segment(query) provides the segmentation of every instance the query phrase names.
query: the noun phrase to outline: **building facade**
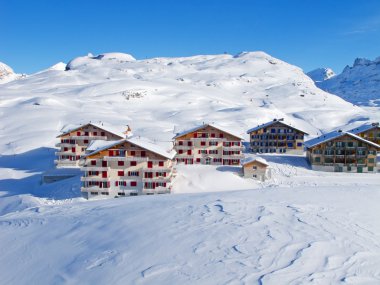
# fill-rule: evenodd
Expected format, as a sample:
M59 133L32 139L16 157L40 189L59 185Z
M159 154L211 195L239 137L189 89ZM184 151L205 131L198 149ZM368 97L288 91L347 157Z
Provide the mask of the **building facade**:
M264 182L266 180L270 179L271 177L271 170L268 164L264 161L260 159L250 159L252 160L243 161L242 164L242 169L244 178L250 178Z
M115 142L104 146L86 155L84 165L81 169L83 171L81 192L85 198L102 197L118 197L148 194L153 194L170 193L172 188L173 170L173 161L175 152L169 153L155 145L139 139L130 138Z
M311 165L313 170L329 171L334 172L355 172L359 173L366 172L377 172L377 168L376 159L377 153L380 149L379 145L349 132L335 131L309 141L305 143L307 151L307 158Z
M174 148L177 153L176 158L177 163L192 164L226 165L239 165L240 161L243 157L242 153L244 148L243 143L243 138L220 127L212 124L204 124L204 125L191 129L176 135L174 138Z
M307 133L296 128L288 124L284 123L283 119L274 119L273 121L260 125L247 131L250 137L250 151L257 153L282 153L302 155L304 151L304 137Z
M126 136L120 133L107 130L101 126L92 123L88 123L79 127L68 130L63 133L57 137L61 141L55 145L60 148L55 154L58 158L54 161L57 167L74 167L78 166L79 161L81 157L85 154L86 149L91 142L95 140L103 140L114 141L122 139Z
M380 144L380 127L378 121L377 123L365 124L357 128L348 131L359 136L369 141L371 141L377 144Z

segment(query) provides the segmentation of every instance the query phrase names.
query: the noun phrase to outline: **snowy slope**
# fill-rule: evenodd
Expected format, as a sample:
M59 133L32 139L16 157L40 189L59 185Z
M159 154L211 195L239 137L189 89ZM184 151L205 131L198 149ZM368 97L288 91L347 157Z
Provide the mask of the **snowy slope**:
M156 58L144 60L135 60L132 56L115 53L96 56L86 56L74 59L68 63L66 72L60 68L51 68L18 80L0 86L0 125L2 142L0 146L0 153L6 154L19 153L42 147L54 147L55 137L65 125L100 120L119 126L130 125L134 133L161 141L166 147L170 147L170 141L175 133L203 122L214 122L226 127L231 127L244 136L247 129L274 118L284 118L314 136L322 130L328 130L353 122L367 120L372 116L359 107L355 107L336 96L326 93L315 87L311 79L298 68L261 52L252 52L235 55L204 55L182 58Z
M16 79L20 78L23 75L14 73L13 69L7 65L1 62L0 63L0 84L7 83Z
M372 61L367 59L358 58L354 61L353 66L346 66L341 74L321 80L315 79L313 72L307 74L316 81L316 85L320 88L326 91L337 95L348 101L358 105L369 106L380 106L380 57Z
M322 91L298 68L261 52L235 55L207 55L179 58L160 58L137 60L127 54L113 53L96 56L90 55L74 59L66 65L61 63L32 75L0 85L0 244L7 245L0 247L0 284L287 284L308 283L321 284L338 283L379 284L380 253L379 244L380 227L378 218L379 174L324 173L312 171L304 157L266 155L274 178L264 183L239 177L239 168L226 166L178 166L172 195L143 196L103 201L86 201L80 197L80 176L50 184L41 184L41 173L53 169L55 138L62 129L72 124L103 121L121 128L131 125L134 134L149 138L168 149L172 146L171 139L176 133L204 122L214 122L247 138L246 130L276 117L282 118L314 136L337 127L353 128L368 120L380 120L380 109L354 106L337 96Z
M231 180L231 171L222 176L216 174L213 166L202 166L195 172L190 168L181 169L180 189L190 190L202 185L206 186L202 193L169 195L145 196L97 201L81 201L51 205L40 205L18 212L0 216L0 244L7 245L0 248L1 284L238 284L378 284L380 280L380 221L378 217L379 186L374 174L334 174L329 174L327 179L311 170L271 161L276 180L297 182L290 187L271 187L261 188L259 184L237 177ZM247 189L247 184L252 183L251 190L208 193L216 190L223 191L223 183L227 183L224 188ZM322 183L313 186L313 181ZM213 189L214 180L218 182Z
M315 82L320 82L329 79L334 76L336 75L332 69L328 68L318 68L316 69L311 71L306 74Z

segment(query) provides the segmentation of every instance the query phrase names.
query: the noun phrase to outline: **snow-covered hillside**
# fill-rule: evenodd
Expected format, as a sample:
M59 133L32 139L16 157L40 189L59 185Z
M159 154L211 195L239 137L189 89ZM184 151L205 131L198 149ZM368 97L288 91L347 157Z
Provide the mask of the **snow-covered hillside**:
M22 75L14 73L13 69L7 65L1 62L0 63L0 84L6 83L16 79L18 79L23 76Z
M0 245L0 280L0 284L297 284L333 284L337 283L378 284L380 279L380 258L378 206L380 184L378 174L354 173L327 173L312 171L304 156L264 155L272 170L272 178L265 182L241 178L239 167L223 166L177 166L172 195L143 196L97 201L87 201L80 197L80 175L50 184L41 184L41 174L53 168L56 137L62 129L72 124L103 121L116 127L131 126L134 134L149 138L167 149L172 147L171 140L175 133L203 122L214 122L248 138L245 130L275 118L282 118L313 136L339 127L352 128L368 120L378 121L380 117L379 107L362 108L317 88L312 80L300 69L261 52L251 52L235 55L204 55L180 58L159 58L138 60L127 54L113 53L75 58L67 64L59 63L37 73L0 85Z
M370 119L372 115L338 97L322 91L297 67L293 66L262 52L247 52L236 55L204 55L180 58L156 58L136 61L132 56L118 53L79 57L69 62L65 70L59 65L18 80L0 86L0 125L2 142L0 152L4 154L18 153L42 147L53 147L56 136L65 125L93 121L103 121L116 126L130 125L135 133L160 141L169 147L171 139L176 132L203 122L213 122L235 129L237 133L244 134L247 129L274 118L283 118L313 135L320 134L321 130L329 130L344 125Z
M354 61L353 66L346 66L342 73L336 76L328 77L320 81L320 77L316 76L316 71L309 72L308 74L316 83L318 87L326 91L339 96L348 101L358 105L369 106L380 106L380 57L372 61L367 59L358 58ZM316 69L320 71L324 69Z
M315 82L320 82L329 79L334 76L336 75L332 69L328 68L318 68L316 69L311 71L306 74Z

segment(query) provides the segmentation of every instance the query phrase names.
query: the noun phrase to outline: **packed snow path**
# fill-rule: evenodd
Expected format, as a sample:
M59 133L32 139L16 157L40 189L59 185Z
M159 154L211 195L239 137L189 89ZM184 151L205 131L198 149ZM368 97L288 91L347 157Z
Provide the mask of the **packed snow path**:
M3 246L0 250L2 284L236 284L380 284L380 222L378 215L379 188L374 186L365 188L352 187L337 189L331 187L309 188L272 188L218 193L147 196L75 203L57 206L41 206L0 217L0 242Z

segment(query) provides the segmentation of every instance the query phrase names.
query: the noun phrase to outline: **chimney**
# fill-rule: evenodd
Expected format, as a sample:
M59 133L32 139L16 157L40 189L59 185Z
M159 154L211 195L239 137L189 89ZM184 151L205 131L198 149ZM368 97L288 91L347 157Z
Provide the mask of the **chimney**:
M340 133L343 131L340 129L337 131Z
M125 132L124 133L126 138L129 138L133 136L132 130L131 129L129 125L126 125L127 127Z

